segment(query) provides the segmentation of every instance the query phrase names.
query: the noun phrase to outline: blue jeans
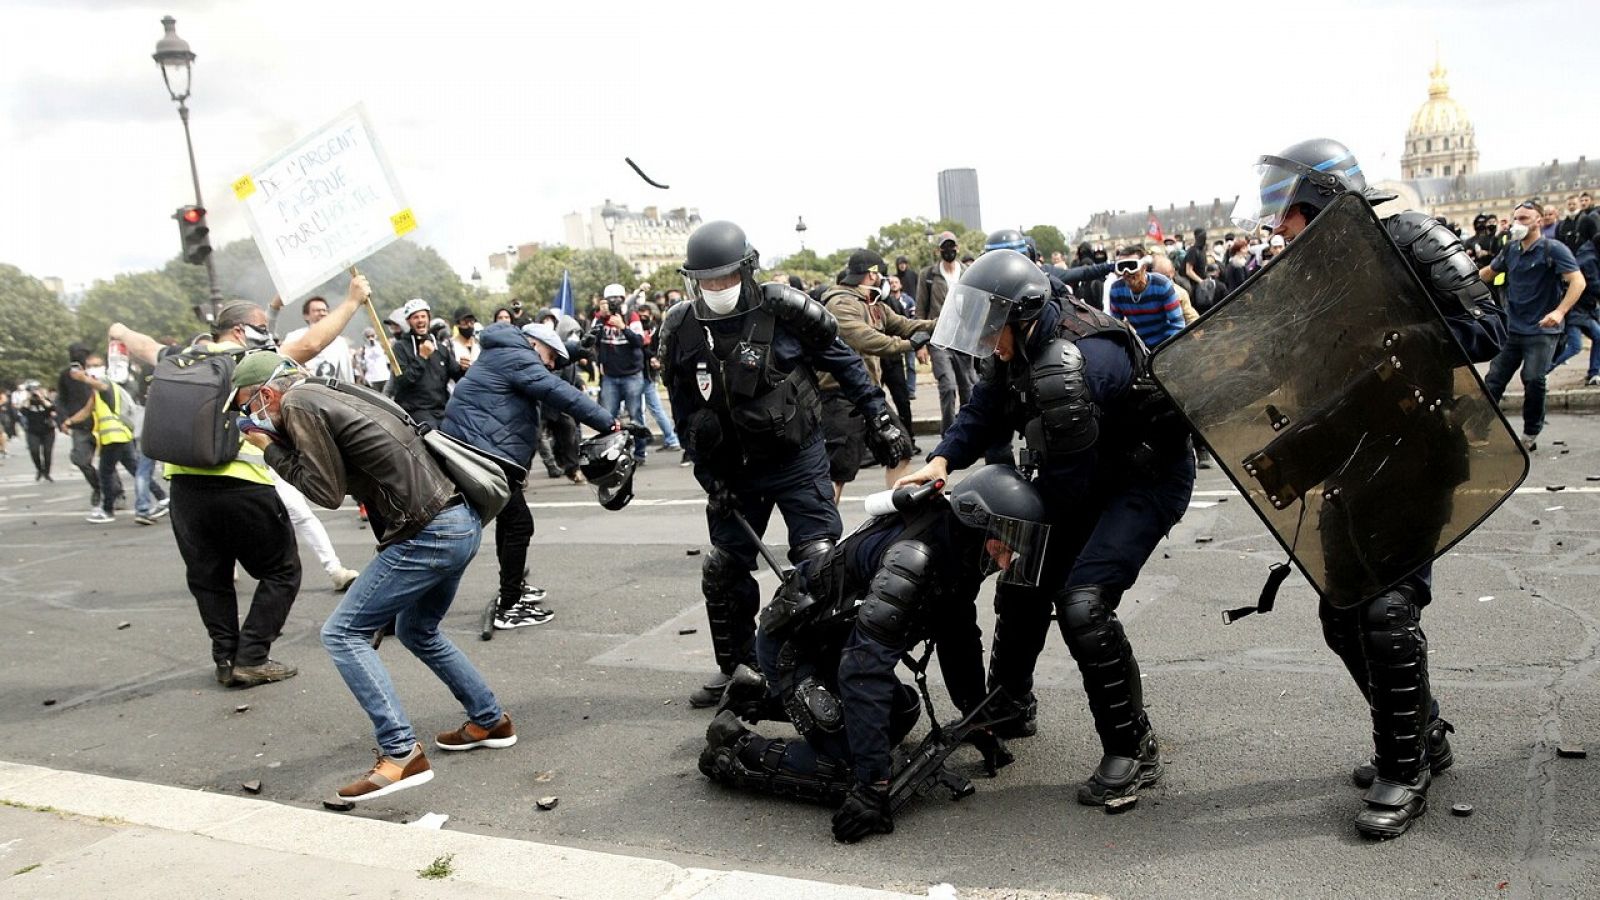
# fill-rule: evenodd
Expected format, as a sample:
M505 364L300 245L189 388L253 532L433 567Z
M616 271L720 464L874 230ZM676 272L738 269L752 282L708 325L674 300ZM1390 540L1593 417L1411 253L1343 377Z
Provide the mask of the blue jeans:
M98 465L102 510L108 515L112 515L115 497L119 487L116 470L119 465L135 478L135 515L148 515L154 511L154 505L150 495L148 478L142 481L136 475L139 463L142 458L134 441L104 445L99 448Z
M1600 374L1600 321L1592 316L1575 312L1566 316L1564 341L1551 366L1552 370L1579 354L1582 348L1582 338L1587 335L1592 343L1586 378L1593 378Z
M679 440L674 430L671 419L665 412L655 383L647 381L643 384L643 400L645 408L649 411L662 433L664 449L678 449Z
M155 474L156 462L135 449L137 457L135 479L136 511L152 506L145 498L151 498L157 502L166 498L166 494Z
M1520 367L1520 375L1525 391L1523 406L1523 435L1534 438L1541 432L1545 419L1546 395L1546 380L1560 335L1539 334L1531 335L1510 334L1498 355L1492 360L1485 382L1491 398L1498 404L1510 382L1511 374Z
M642 373L620 376L604 375L601 382L601 396L600 405L606 412L614 416L618 416L619 407L625 405L631 421L641 425L645 424L643 408L644 379ZM648 439L636 437L634 455L642 460L647 455Z
M482 527L473 509L461 503L442 510L416 536L384 548L356 579L321 629L322 640L345 683L373 722L377 743L386 756L404 756L417 742L417 737L403 711L388 673L370 642L372 634L394 619L398 641L433 671L459 701L474 724L492 729L504 713L490 688L464 654L438 628L451 605L464 570L478 552Z
M904 356L907 386L907 394L909 398L915 398L917 393L916 351L908 351Z

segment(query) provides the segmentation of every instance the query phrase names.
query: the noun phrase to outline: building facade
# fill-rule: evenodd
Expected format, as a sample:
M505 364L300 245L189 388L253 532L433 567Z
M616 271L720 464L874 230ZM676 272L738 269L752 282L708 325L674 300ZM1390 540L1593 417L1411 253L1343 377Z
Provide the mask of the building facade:
M636 212L607 200L604 204L592 207L587 213L570 212L563 219L565 244L576 249L611 249L626 260L638 276L645 276L664 265L682 263L690 233L702 223L696 208L679 208L663 211L653 205Z
M978 180L976 170L971 168L946 169L937 174L940 220L952 220L960 223L968 230L982 230Z

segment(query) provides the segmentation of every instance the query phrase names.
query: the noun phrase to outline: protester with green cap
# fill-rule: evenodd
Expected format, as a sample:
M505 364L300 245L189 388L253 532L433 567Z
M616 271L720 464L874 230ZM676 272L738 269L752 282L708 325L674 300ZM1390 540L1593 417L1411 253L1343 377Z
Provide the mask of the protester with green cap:
M434 775L386 670L369 639L393 619L398 640L441 679L463 705L469 720L456 730L437 734L435 744L444 751L510 747L517 739L512 723L477 669L439 629L467 565L477 553L481 538L481 522L392 401L363 387L317 383L289 361L266 352L247 355L235 369L233 381L244 439L262 450L271 469L318 505L337 510L347 494L366 505L378 542L378 553L349 589L321 629L322 640L344 680L373 723L379 748L375 764L364 776L338 790L338 800L352 802L370 800L430 781Z

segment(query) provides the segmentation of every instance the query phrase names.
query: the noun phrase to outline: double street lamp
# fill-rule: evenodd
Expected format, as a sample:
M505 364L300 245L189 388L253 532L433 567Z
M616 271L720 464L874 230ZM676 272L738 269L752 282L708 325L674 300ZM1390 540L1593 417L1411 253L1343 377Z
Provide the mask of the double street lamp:
M158 43L153 58L161 69L163 80L171 98L177 105L179 115L183 125L195 196L195 206L203 211L204 207L189 127L189 112L186 101L190 95L192 66L196 57L188 43L175 33L175 18L167 16L161 20L166 32ZM208 316L196 309L197 315L209 322L214 322L222 299L212 254L207 253L204 260L209 286L211 310Z

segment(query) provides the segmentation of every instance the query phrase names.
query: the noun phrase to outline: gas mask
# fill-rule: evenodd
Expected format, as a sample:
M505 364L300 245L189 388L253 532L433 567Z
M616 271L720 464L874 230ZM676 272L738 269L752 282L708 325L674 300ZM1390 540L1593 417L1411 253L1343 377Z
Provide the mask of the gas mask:
M720 290L707 290L702 288L701 295L708 308L717 315L725 315L733 312L737 305L742 291L742 284L737 284L731 287Z
M251 349L276 349L276 340L270 332L248 324L242 324L241 329L245 338L245 346Z

